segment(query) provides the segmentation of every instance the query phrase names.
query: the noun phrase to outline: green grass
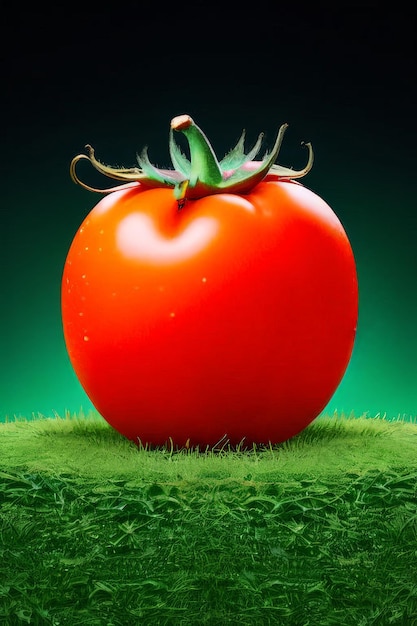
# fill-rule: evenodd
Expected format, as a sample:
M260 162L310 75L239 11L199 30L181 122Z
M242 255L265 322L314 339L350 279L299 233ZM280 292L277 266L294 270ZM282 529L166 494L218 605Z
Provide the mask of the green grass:
M231 449L225 444L214 450L140 449L114 431L100 418L94 415L29 421L15 421L0 425L0 621L1 625L36 624L60 626L203 625L259 625L318 626L417 625L417 423L337 416L319 418L302 433L286 443L268 448Z

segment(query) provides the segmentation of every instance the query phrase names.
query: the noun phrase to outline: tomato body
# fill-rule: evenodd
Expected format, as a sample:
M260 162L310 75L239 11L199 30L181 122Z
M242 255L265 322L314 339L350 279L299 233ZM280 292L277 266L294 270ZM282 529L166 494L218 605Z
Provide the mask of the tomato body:
M96 409L113 427L128 438L150 444L163 444L171 438L176 445L213 445L225 436L231 443L282 442L304 429L324 408L340 383L352 353L357 321L358 292L354 258L346 233L330 207L312 191L294 182L268 181L260 183L247 195L219 194L188 201L180 211L170 189L133 189L117 191L102 199L85 219L72 242L64 268L62 286L62 315L65 341L74 370Z

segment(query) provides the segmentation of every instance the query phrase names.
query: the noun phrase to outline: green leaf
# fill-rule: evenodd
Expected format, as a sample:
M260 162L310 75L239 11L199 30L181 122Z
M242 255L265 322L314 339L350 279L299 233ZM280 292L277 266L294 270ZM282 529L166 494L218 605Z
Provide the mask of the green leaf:
M245 132L244 130L236 146L220 161L220 164L222 171L237 169L246 163L253 160L260 150L263 138L263 133L260 133L256 142L250 151L246 155L244 152L244 146Z
M169 149L172 163L175 169L183 174L185 178L190 178L191 167L191 163L188 159L183 153L175 141L173 131L174 130L170 129L169 142Z

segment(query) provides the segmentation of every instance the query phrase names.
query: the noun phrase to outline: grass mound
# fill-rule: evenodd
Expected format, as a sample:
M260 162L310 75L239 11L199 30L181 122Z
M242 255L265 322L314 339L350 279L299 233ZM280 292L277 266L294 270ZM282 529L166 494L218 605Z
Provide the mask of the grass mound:
M417 626L417 424L376 419L336 417L319 418L297 437L276 447L228 449L227 445L213 451L138 448L111 429L97 415L11 422L0 426L0 501L1 505L0 580L0 624L101 625L262 625L321 626L341 624L355 626L395 624Z

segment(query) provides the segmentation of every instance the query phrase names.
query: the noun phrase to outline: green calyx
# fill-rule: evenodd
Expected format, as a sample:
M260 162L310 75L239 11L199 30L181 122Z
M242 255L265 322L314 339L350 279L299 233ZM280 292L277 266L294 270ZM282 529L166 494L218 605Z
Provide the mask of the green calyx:
M129 168L116 168L102 164L96 159L93 148L87 144L88 155L82 154L75 156L71 163L70 172L73 180L88 190L103 193L109 193L115 190L135 186L139 183L148 188L166 187L172 189L181 209L187 199L195 199L218 193L247 193L263 180L289 180L303 177L311 170L313 162L313 151L310 143L305 144L309 151L308 162L302 170L296 171L275 164L288 124L283 124L279 130L272 150L266 153L261 160L254 160L261 147L263 137L261 133L252 149L245 155L244 148L245 131L241 136L235 147L219 162L208 139L188 114L174 117L171 123L169 146L171 159L174 169L159 169L150 162L146 148L137 157L139 167ZM128 184L101 190L91 187L80 181L75 171L77 163L83 159L88 159L95 169L110 178L121 181ZM175 141L174 132L181 132L189 142L190 160L185 156Z

